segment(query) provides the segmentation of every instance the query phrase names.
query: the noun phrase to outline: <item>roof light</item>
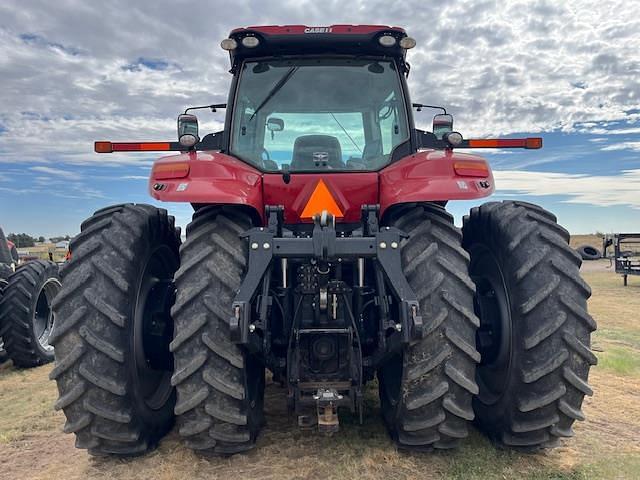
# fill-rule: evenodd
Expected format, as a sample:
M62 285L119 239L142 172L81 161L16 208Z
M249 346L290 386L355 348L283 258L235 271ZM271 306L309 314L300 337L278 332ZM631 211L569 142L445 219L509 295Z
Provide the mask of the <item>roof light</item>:
M396 38L390 35L384 35L380 37L379 38L379 44L385 47L390 47L394 46L397 42Z
M238 47L237 41L231 38L227 38L221 41L221 48L228 51L234 50Z
M254 48L258 46L260 42L258 38L253 36L245 36L241 41L242 45L245 47L250 48Z
M452 146L457 146L461 144L463 140L463 139L462 135L458 132L453 131L444 134L443 139Z
M199 140L197 135L189 134L184 134L179 137L179 142L182 146L187 147L193 147Z
M400 40L400 46L404 49L410 49L415 47L416 45L416 41L414 38L410 37L405 37Z

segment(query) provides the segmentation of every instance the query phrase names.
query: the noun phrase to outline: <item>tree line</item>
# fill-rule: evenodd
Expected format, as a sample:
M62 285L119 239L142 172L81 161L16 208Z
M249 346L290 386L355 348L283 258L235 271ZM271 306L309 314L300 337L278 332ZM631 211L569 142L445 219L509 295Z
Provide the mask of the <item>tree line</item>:
M42 243L48 240L43 236L33 237L25 233L10 233L6 238L10 241L14 243L18 248L29 247L33 247L36 242ZM68 234L64 236L58 236L49 238L49 242L55 243L66 240L67 242L71 238Z

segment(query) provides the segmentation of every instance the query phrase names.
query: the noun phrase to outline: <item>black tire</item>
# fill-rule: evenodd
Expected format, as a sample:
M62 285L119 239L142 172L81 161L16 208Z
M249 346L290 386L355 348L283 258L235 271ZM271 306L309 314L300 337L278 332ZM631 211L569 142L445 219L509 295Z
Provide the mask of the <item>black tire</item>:
M248 257L248 247L240 235L251 227L251 219L236 209L217 207L206 207L197 211L187 229L187 239L181 249L181 267L176 276L177 297L172 312L175 322L175 335L171 346L176 362L175 373L172 380L177 390L177 403L175 409L180 434L189 448L221 454L233 454L253 447L263 420L264 366L231 341L228 323L232 313L231 306L236 292L239 288Z
M478 425L490 438L505 445L530 449L554 446L560 437L571 437L573 421L585 419L580 407L584 396L593 392L587 382L589 367L597 362L590 348L590 333L596 329L596 324L587 311L587 300L591 292L579 273L581 258L568 244L569 233L556 223L555 216L539 207L528 203L504 201L488 203L472 209L463 226L464 245L471 255L470 273L477 286L476 307L481 323L477 338L482 360L476 376L480 391L474 402Z
M0 292L5 288L8 283L8 280L10 276L14 274L14 269L8 264L6 264L0 263Z
M0 264L10 265L13 261L9 246L4 233L0 227Z
M600 251L596 248L589 245L581 245L576 248L576 250L582 259L583 260L596 260L602 258Z
M174 220L165 210L146 205L125 204L101 209L81 225L81 232L72 242L73 259L62 268L63 287L54 304L57 322L50 341L55 345L56 364L49 377L56 380L60 396L54 408L64 410L67 420L63 431L76 434L76 447L88 449L94 455L118 454L123 455L141 454L153 446L172 427L175 392L170 382L174 362L167 346L172 338L172 324L169 312L174 298L173 274L179 265L180 231L174 227Z
M8 278L8 282L2 293L2 298L0 302L0 336L4 343L3 347L7 355L16 367L29 368L45 364L54 360L54 353L49 341L54 322L51 304L61 287L57 264L52 262L40 260L35 260L22 265Z
M17 249L15 245L11 245L9 249L10 251L10 255L13 262L13 263L17 265L19 260L19 255Z
M401 243L402 266L410 285L418 297L425 330L422 340L412 342L405 352L385 363L378 373L382 413L389 432L400 447L411 449L454 448L468 433L468 422L473 420L472 396L479 391L474 379L476 363L481 359L475 348L475 333L479 322L473 311L474 285L467 273L469 257L461 245L461 233L453 224L452 216L436 204L406 208L394 212L388 223L408 233L410 237Z
M8 278L13 272L13 270L8 264L0 263L0 300L2 297L2 293L4 289L8 283ZM8 360L8 358L6 351L4 348L4 341L0 336L0 365ZM3 237L2 232L0 228L0 237ZM3 238L0 238L1 242ZM2 323L0 327L1 328Z

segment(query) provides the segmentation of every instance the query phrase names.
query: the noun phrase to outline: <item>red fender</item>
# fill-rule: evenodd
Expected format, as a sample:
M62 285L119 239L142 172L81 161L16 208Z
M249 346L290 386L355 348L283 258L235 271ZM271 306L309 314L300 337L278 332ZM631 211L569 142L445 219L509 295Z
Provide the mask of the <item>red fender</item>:
M486 160L479 156L460 153L450 150L426 150L406 157L390 165L382 170L379 176L380 202L381 216L391 206L404 203L456 200L468 200L486 197L494 193L494 179L490 168Z
M241 205L253 208L264 221L264 205L262 195L262 174L258 170L235 158L218 152L189 152L160 158L154 162L149 182L149 192L153 198L166 202L186 202L200 204L218 204Z

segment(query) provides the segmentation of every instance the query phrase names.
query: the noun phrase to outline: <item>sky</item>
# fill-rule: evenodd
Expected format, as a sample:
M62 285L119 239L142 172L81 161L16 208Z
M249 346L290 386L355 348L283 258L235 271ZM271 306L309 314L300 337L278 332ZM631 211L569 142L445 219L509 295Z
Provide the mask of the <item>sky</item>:
M468 138L494 136L543 136L544 149L483 151L493 167L496 184L495 200L514 198L539 204L557 214L560 222L573 233L640 231L640 16L636 16L640 1L449 1L445 2L360 0L340 1L156 1L3 0L0 4L0 224L5 231L48 236L78 233L81 221L103 206L126 202L155 203L147 193L147 178L155 155L133 154L96 155L92 152L94 140L175 140L175 117L187 106L225 102L230 82L228 55L218 46L232 28L259 24L302 24L320 26L340 23L402 25L418 43L407 55L412 67L408 81L413 102L445 105L455 118L455 128ZM217 130L222 120L223 113L200 113L201 132ZM164 204L183 227L190 219L191 207L183 204ZM449 208L458 221L477 202L451 202ZM417 127L430 129L431 112L416 113Z

